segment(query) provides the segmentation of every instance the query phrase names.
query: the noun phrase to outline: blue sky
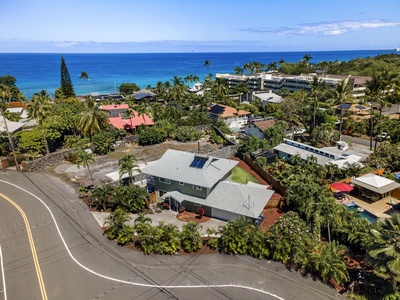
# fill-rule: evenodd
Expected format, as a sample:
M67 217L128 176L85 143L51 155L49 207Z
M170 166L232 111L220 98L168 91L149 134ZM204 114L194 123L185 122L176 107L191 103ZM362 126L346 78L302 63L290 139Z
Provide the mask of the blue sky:
M124 0L2 0L0 4L0 52L106 53L137 52L254 52L340 50L389 49L400 47L400 0L337 0L333 1L319 0L283 0L279 1L263 0L244 1L230 0L204 0L200 1L180 0L148 0L144 1Z

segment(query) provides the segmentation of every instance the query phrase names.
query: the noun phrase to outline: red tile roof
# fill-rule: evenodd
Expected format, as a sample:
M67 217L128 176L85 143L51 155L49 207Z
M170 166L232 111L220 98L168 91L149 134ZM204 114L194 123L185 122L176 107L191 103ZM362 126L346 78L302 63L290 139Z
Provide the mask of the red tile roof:
M118 117L110 117L109 120L111 124L115 127L119 129L123 129L127 130L138 127L138 126L143 124L146 125L153 125L154 123L147 114L139 116L137 112L133 110L131 118L123 118L124 113L120 113ZM102 106L102 110L109 110L107 111L116 110L127 109L129 108L128 104L122 104L118 105L108 105Z

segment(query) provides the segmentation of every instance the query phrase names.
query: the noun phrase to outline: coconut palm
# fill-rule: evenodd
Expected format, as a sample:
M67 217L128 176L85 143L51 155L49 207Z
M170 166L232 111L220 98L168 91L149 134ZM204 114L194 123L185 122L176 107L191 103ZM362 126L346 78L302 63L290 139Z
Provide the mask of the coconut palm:
M87 136L91 139L93 135L100 132L108 126L109 120L107 114L103 111L100 108L96 103L95 100L90 97L85 97L84 110L81 112L79 118L78 116L77 129L83 134L81 135Z
M367 81L366 86L366 93L365 97L370 103L370 149L372 152L372 144L374 127L373 114L374 103L379 101L382 96L382 81L380 77L378 76L373 76L371 80Z
M80 167L81 166L86 167L88 170L93 186L94 186L94 181L90 168L90 162L95 162L95 159L92 152L91 151L87 151L83 149L78 149L80 150L76 151L77 157L76 164L79 169Z
M310 96L312 97L313 101L313 107L314 105L313 112L313 125L312 129L314 129L316 125L316 112L317 110L320 97L324 94L327 88L327 84L326 83L323 79L319 79L318 76L313 76L313 78L311 82L310 83L311 92Z
M340 115L339 134L339 140L341 140L342 127L343 123L343 110L344 112L343 105L345 103L353 103L354 99L349 83L349 79L348 77L341 80L340 84L337 85L333 91L334 91L334 97L328 101L332 103L333 104L338 103L340 108Z
M79 79L86 79L84 80L90 81L90 78L88 73L84 71L82 71L80 75ZM86 81L85 82L85 90L86 88Z
M383 277L387 276L391 280L393 291L396 291L397 284L400 280L400 213L396 213L387 219L381 219L377 222L379 226L375 229L370 229L374 239L373 245L368 250L366 260L367 263L372 265L379 273Z
M7 121L5 117L5 113L7 109L7 103L11 101L12 97L12 88L8 86L4 85L0 85L0 112L2 116L7 135L10 147L13 155L15 165L17 172L19 169L19 167L16 154L15 152L14 143L11 137L8 127Z
M127 154L122 157L118 162L119 170L119 176L121 180L123 176L123 175L127 173L129 178L129 183L132 184L133 182L133 173L136 172L141 172L137 164L137 160L135 156L132 154Z
M210 72L208 71L210 66L212 66L211 62L209 60L205 60L204 65L206 68L207 66L207 70L208 74Z
M35 119L38 123L41 129L42 133L43 143L45 147L46 152L47 156L50 152L43 123L50 114L52 107L52 103L50 99L50 95L44 90L39 93L35 93L31 101L28 105L27 109L30 119Z

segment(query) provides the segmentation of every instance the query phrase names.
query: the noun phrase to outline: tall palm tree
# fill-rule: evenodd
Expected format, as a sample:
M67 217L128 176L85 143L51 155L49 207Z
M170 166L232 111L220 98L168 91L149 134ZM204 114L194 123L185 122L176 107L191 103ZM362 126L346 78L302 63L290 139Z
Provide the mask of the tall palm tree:
M207 59L206 61L205 59L204 66L207 67L207 71L209 74L209 67L212 66L211 62Z
M41 128L43 140L47 156L50 153L48 144L43 123L49 115L51 111L52 107L52 103L50 99L50 95L44 90L39 93L35 93L30 104L28 105L27 109L30 119L36 119L38 123Z
M84 80L90 81L90 78L88 73L84 71L82 71L80 75L79 79L86 79ZM85 82L85 90L86 88L86 81Z
M311 92L311 96L313 100L314 107L313 116L313 128L311 129L314 129L316 125L316 113L318 106L320 96L325 92L327 88L327 84L326 83L323 79L319 79L318 76L313 76L313 78L311 82L310 83Z
M79 169L80 166L82 166L87 168L92 182L93 187L94 185L94 181L91 170L90 169L90 162L95 162L95 159L92 152L87 151L83 149L80 149L76 152L78 156L76 162L76 163Z
M343 117L343 110L344 112L343 105L345 103L351 103L355 100L350 89L349 80L349 78L345 78L341 80L341 82L336 87L333 91L334 91L333 104L337 102L340 106L340 114L339 135L339 140L341 140L342 133Z
M373 115L374 103L380 100L381 96L382 96L381 91L382 93L382 82L380 76L373 76L371 80L367 81L366 86L366 94L365 96L368 101L369 99L370 105L370 149L372 152L372 145L374 126Z
M19 169L19 167L16 154L15 151L14 144L9 131L7 121L5 117L5 113L7 109L7 104L12 98L12 88L8 86L4 85L0 85L0 101L1 99L0 106L0 112L2 116L7 135L10 147L13 155L14 161L16 168L17 172Z
M134 171L141 172L137 164L137 160L135 156L132 154L127 154L122 157L118 162L119 170L119 176L122 180L122 176L127 173L129 177L129 181L132 185L133 181L133 173Z
M147 104L146 102L142 102L141 104L135 106L135 110L137 114L138 118L140 116L142 116L144 124L147 125L146 123L146 119L145 119L147 112L148 109Z
M371 229L371 233L375 239L372 246L368 250L366 260L366 262L370 264L380 272L380 273L389 277L391 281L393 291L396 291L397 284L400 280L400 213L396 213L387 219L379 219L377 229Z
M86 97L84 105L84 110L80 114L77 124L77 129L85 136L89 135L90 140L94 134L101 132L102 129L106 128L109 123L108 115L103 111L100 108L96 103L95 100L90 97Z

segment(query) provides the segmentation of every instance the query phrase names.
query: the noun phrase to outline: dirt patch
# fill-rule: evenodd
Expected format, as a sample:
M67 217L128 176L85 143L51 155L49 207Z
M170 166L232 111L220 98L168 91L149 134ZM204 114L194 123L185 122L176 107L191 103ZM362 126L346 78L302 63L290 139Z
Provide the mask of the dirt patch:
M263 210L264 218L263 222L260 225L260 229L266 231L268 230L270 226L274 224L278 219L278 218L284 214L284 213L281 209L277 208L269 208Z

